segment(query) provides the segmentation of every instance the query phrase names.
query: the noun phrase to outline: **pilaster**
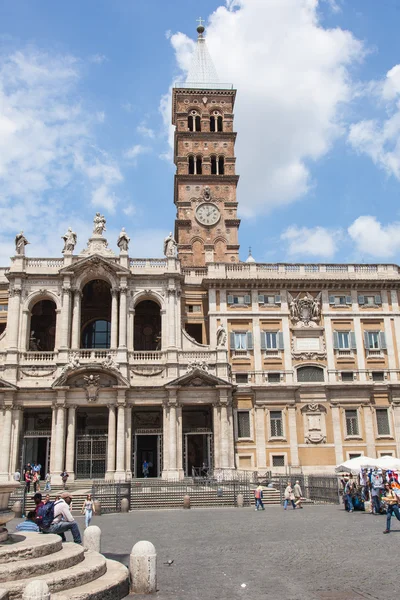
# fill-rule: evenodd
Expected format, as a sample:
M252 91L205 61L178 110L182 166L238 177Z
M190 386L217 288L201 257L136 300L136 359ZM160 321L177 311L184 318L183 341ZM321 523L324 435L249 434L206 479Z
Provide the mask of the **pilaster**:
M341 427L340 416L340 407L333 405L331 408L332 419L333 431L333 435L335 450L335 459L337 466L343 462L343 444Z
M255 406L255 422L256 426L255 428L257 465L257 469L260 473L260 471L266 470L266 447L265 412L265 408L262 406Z
M108 407L109 411L108 428L107 460L107 469L105 477L106 480L113 480L115 472L115 462L116 450L115 446L116 438L116 408L115 404L109 404Z
M288 414L288 421L289 439L290 447L291 459L290 463L292 467L299 467L298 442L297 436L296 413L296 408L293 406L289 406L287 410Z
M67 434L66 445L66 458L65 462L66 466L65 468L69 475L69 481L74 481L75 477L75 447L76 425L76 405L69 405L68 408Z
M376 458L375 436L374 431L372 413L373 408L369 405L363 406L364 421L366 442L367 448L367 456L372 458Z

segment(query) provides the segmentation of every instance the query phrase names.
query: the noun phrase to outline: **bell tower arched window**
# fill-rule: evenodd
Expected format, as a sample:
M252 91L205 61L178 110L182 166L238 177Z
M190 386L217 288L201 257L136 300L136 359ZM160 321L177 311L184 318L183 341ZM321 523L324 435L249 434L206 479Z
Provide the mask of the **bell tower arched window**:
M217 157L215 156L211 156L211 175L217 175Z
M200 132L201 130L201 118L199 114L194 110L188 115L188 130L192 132Z
M194 131L194 117L191 115L189 115L188 118L188 130L190 131Z
M213 116L210 116L210 130L211 132L215 132L216 131L216 127L215 116L211 115Z
M191 174L195 174L195 165L194 156L190 155L188 158L188 173Z
M222 132L223 130L223 120L222 116L218 116L217 119L217 128L218 132Z
M196 159L196 173L197 175L201 175L202 173L202 158L201 156L197 156Z
M222 156L220 156L218 160L218 174L220 175L224 175L224 157Z

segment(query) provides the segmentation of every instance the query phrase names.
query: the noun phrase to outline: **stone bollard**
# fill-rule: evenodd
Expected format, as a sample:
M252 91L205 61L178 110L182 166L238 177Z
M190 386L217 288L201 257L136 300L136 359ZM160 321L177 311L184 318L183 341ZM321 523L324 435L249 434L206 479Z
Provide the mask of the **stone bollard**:
M185 509L189 509L191 508L190 503L190 497L189 495L185 495L183 501L183 508Z
M22 600L50 600L51 597L47 583L43 580L35 580L30 583L26 586L22 596Z
M15 518L21 518L22 516L22 502L17 500L14 503L11 510L14 512L15 516Z
M130 556L130 566L131 592L138 594L146 594L155 593L157 585L156 574L156 559L157 557L155 548L152 543L145 541L138 541L133 547Z
M121 499L121 513L128 513L129 511L129 499L125 497Z
M101 504L100 500L96 500L98 499L94 500L94 507L96 516L100 516L101 514Z
M243 508L244 506L244 498L243 494L238 494L237 497L237 507L239 508Z
M88 527L84 530L83 541L83 545L90 551L94 551L100 553L101 551L101 531L99 527L94 525Z

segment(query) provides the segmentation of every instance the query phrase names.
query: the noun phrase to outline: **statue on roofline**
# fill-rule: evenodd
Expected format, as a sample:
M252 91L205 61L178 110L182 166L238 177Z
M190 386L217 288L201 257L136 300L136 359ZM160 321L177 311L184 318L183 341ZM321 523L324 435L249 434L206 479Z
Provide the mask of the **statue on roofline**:
M71 227L68 227L68 229L66 233L60 238L64 240L64 247L62 251L62 253L69 252L73 252L76 244L77 242L77 236L75 232L73 232Z
M123 227L120 233L117 241L117 245L121 251L127 252L129 246L130 238L127 234L124 227Z
M174 258L176 257L177 249L177 243L174 238L172 234L172 232L170 232L169 236L167 236L164 240L164 253L166 257L170 257Z
M98 212L97 212L94 218L94 224L93 233L98 235L102 235L105 230L106 232L106 221L105 217Z
M25 246L29 243L25 236L24 235L22 230L20 233L16 235L15 239L16 255L24 256L25 254Z

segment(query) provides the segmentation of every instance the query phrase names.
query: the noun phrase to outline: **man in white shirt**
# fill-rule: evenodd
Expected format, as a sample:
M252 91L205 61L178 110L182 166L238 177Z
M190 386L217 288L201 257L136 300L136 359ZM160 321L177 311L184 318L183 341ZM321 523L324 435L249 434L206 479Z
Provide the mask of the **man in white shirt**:
M57 494L54 504L54 518L52 523L47 530L47 533L63 534L70 529L75 543L81 544L81 536L79 528L71 513L67 502L58 495Z

